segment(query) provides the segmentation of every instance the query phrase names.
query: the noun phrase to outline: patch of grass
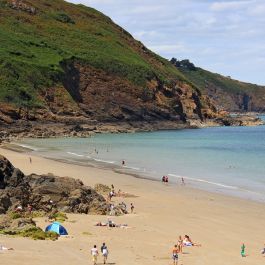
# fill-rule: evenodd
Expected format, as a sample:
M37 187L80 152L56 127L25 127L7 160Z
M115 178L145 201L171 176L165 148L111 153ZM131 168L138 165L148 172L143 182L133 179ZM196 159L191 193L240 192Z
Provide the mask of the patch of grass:
M9 214L12 220L13 219L14 220L15 219L22 218L22 214L20 213L14 212L13 212L9 213Z
M93 234L91 233L86 231L81 233L84 235L89 236L90 236Z
M61 64L74 57L76 61L81 61L88 65L123 78L135 84L144 88L148 80L157 76L166 82L172 78L185 79L185 77L166 60L148 50L139 42L133 39L130 34L115 24L110 19L94 9L79 5L75 5L59 0L55 0L48 4L46 0L27 0L28 4L36 8L36 15L32 15L26 12L19 12L5 5L4 1L0 0L0 39L1 43L0 50L0 101L8 102L24 108L40 108L44 103L40 101L38 95L40 90L62 84L64 73Z
M56 213L52 214L54 215L49 216L49 218L54 219L54 220L62 223L63 222L67 220L68 218L66 214L62 212L58 212Z
M21 231L17 230L18 231L12 230L0 230L0 234L5 235L18 236L22 237L26 237L31 238L35 240L57 240L59 236L57 233L53 232L44 232L41 228L37 227L33 227Z

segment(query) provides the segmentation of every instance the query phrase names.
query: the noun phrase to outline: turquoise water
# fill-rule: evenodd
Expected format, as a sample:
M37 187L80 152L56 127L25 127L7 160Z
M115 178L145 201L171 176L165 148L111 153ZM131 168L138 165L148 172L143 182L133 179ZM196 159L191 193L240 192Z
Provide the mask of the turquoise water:
M233 195L265 202L265 125L256 127L221 127L172 131L165 131L129 134L100 134L90 138L39 139L31 139L25 140L20 144L31 147L38 153L45 156L66 159L72 161L80 161L84 163L102 162L107 165L120 167L122 160L125 160L125 169L137 173L146 177L160 180L163 175L168 175L170 183L180 184L180 177L184 177L186 183L193 187Z

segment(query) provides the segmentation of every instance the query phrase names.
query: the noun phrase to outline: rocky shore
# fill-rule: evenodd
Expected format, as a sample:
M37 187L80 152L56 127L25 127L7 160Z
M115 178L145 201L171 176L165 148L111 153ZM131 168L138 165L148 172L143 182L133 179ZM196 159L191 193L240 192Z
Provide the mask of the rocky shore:
M214 119L210 119L203 121L195 119L191 119L186 122L166 120L159 120L150 122L146 121L113 122L100 122L80 119L73 120L70 122L57 122L26 121L24 120L7 124L0 124L0 142L8 142L23 138L41 138L64 137L89 137L92 135L100 133L130 133L146 131L168 130L183 129L191 128L189 129L220 126L257 126L265 124L257 115L250 114L244 115L243 114L231 116L227 115Z

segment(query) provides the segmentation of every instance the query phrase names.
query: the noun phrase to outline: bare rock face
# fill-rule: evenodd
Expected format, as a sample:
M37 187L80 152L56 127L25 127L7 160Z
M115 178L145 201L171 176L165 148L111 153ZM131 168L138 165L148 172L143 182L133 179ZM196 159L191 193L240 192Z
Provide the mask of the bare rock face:
M62 177L62 178L51 175L38 175L34 174L26 176L18 169L14 168L12 164L4 157L0 155L0 215L10 210L13 210L20 205L25 209L29 203L33 208L33 210L41 210L48 213L55 209L59 211L77 213L83 213L88 214L92 213L103 214L107 214L109 206L103 196L99 195L95 190L90 187L86 186L79 180L67 177Z

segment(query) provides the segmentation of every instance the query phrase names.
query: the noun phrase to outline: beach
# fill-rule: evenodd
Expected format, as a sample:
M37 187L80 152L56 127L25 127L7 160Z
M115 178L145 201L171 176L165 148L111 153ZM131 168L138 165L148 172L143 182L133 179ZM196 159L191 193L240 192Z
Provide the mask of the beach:
M188 265L219 265L223 264L232 265L251 264L255 265L264 264L265 260L260 253L265 241L264 221L265 217L264 204L233 197L203 191L180 185L165 185L160 182L137 178L129 175L116 173L110 170L93 167L89 167L60 162L40 157L27 153L20 153L0 148L0 153L8 158L14 165L26 174L36 173L41 174L51 173L60 176L67 176L80 179L87 185L93 186L98 183L109 185L113 184L116 190L120 189L136 196L131 198L114 197L114 203L123 201L128 205L132 202L135 206L135 213L117 217L110 218L118 224L128 224L128 228L111 228L94 226L96 222L108 220L106 216L68 214L68 220L64 224L70 234L67 238L61 238L57 241L36 241L28 239L0 236L0 243L6 246L14 248L14 251L0 252L1 264L18 265L30 264L39 265L47 264L54 265L92 264L90 250L95 243L99 249L104 241L109 249L109 264L124 264L128 265L135 264L144 265L151 264L172 264L171 253L173 247L177 242L179 235L189 235L194 242L200 243L202 247L184 247L184 253L180 255L179 264ZM36 218L37 225L44 229L48 224L44 218ZM242 258L240 254L240 248L243 241L246 246L247 257ZM99 264L103 264L103 259L99 256ZM31 155L32 163L28 162Z

